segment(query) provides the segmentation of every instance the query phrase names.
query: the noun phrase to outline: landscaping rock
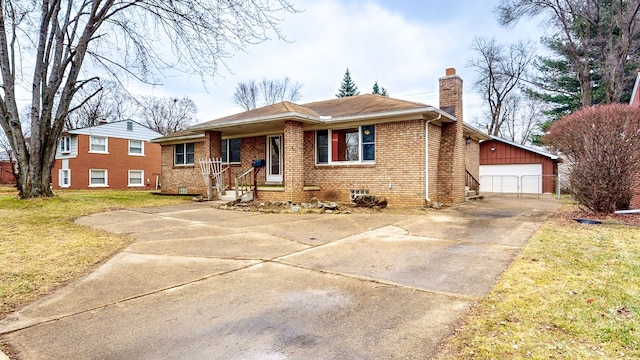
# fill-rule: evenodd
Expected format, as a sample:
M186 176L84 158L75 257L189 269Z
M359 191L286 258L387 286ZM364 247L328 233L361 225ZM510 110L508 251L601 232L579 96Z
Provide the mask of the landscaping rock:
M364 207L381 209L382 208L386 208L388 203L386 198L382 197L382 198L372 195L359 195L354 200L356 207Z
M324 209L329 210L334 210L338 209L338 204L334 202L324 203Z

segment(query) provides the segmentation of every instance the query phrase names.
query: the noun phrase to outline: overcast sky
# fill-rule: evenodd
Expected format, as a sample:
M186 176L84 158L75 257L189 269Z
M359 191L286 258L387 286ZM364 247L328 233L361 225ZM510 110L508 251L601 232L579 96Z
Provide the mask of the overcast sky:
M438 78L444 75L446 67L454 67L464 81L464 118L468 123L481 116L482 100L472 87L476 73L466 65L474 53L470 49L474 37L493 37L504 44L529 39L537 43L542 32L537 21L521 22L511 29L499 27L492 12L499 0L445 0L292 0L293 5L304 12L285 15L281 28L288 42L276 39L247 48L246 53L238 53L226 62L229 70L222 68L216 78L206 82L206 90L200 78L180 76L168 78L162 86L148 87L137 85L130 91L158 96L187 96L193 99L198 107L198 121L205 121L244 111L231 100L237 83L253 80L288 78L303 84L300 103L331 99L335 97L347 66L361 93L370 93L375 80L389 91L391 97L438 106Z

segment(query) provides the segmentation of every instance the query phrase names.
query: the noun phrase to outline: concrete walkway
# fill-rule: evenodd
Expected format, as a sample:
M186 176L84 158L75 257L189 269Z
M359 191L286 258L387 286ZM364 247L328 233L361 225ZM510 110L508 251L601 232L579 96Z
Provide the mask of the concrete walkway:
M181 359L314 359L430 358L437 352L438 345L452 333L454 324L462 318L473 302L488 291L542 222L560 206L551 199L509 199L492 197L466 205L417 215L391 213L335 215L281 215L215 210L205 203L104 213L79 219L77 223L134 237L134 243L88 276L0 321L0 340L12 346L22 359Z

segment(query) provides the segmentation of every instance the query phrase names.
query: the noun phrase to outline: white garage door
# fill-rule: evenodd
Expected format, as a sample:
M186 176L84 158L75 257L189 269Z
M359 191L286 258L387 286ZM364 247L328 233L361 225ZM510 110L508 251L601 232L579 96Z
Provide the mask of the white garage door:
M542 193L542 164L508 164L506 165L480 165L479 173L480 177L480 192L525 193Z

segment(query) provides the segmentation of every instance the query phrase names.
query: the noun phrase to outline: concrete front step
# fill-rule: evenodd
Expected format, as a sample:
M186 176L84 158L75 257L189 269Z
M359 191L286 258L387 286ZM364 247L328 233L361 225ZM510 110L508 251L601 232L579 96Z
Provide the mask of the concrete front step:
M219 200L230 202L236 200L236 194L234 190L227 190L222 193L222 194L218 196ZM253 200L253 191L249 191L243 195L242 196L240 200L244 202L251 201Z

